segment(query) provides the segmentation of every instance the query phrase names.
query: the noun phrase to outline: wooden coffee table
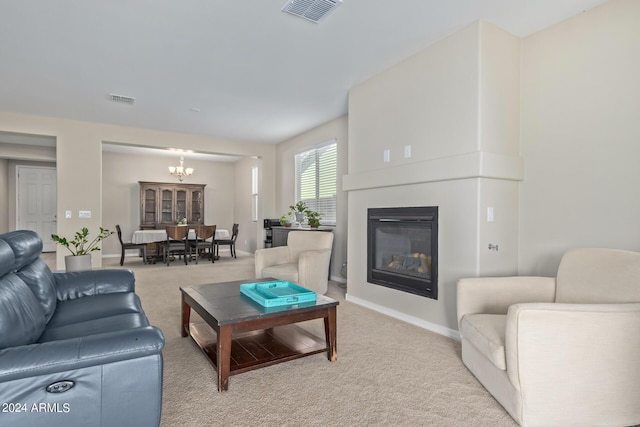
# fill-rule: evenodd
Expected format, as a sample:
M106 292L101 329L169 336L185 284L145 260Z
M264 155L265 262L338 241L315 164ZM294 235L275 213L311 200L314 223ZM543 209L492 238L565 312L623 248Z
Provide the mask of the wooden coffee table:
M219 391L227 391L229 376L314 354L326 352L329 361L337 361L336 334L337 323L336 308L339 302L322 295L317 295L316 301L270 308L264 307L240 293L240 284L249 282L270 281L275 279L252 279L223 283L198 285L180 288L182 296L182 337L191 336L200 347L217 370ZM320 318L324 319L325 338L320 338L294 323ZM190 314L193 309L205 322L190 322Z

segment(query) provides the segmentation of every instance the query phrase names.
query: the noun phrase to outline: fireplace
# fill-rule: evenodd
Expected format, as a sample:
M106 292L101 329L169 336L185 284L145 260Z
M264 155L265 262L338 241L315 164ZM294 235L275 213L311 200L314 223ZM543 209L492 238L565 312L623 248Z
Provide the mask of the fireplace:
M434 299L437 299L438 291L437 281L438 261L438 206L434 207L374 208L368 209L367 282Z

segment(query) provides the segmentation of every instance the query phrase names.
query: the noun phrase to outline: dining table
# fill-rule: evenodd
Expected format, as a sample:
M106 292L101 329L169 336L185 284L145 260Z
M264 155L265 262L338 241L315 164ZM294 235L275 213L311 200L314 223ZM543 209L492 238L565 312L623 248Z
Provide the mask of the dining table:
M167 238L166 230L162 229L147 229L145 230L137 230L133 232L132 243L137 244L142 244L162 242L166 242ZM231 236L229 230L223 229L216 229L215 235L215 239L227 239ZM189 229L188 240L194 240L196 239L195 229Z
M147 252L151 253L155 252L155 255L150 255L147 260L155 264L157 259L161 258L158 243L167 242L167 234L165 229L145 229L143 230L138 230L134 231L131 241L136 244L147 244ZM216 229L215 235L213 239L227 239L231 236L229 230L223 229ZM187 240L195 240L196 236L195 229L189 229ZM211 241L212 237L206 240Z

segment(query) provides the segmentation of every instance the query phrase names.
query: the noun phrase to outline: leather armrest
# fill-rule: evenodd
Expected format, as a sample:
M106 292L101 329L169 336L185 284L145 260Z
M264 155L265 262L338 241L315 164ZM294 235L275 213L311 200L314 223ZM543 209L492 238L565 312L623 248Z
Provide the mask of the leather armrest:
M464 314L473 314L477 313L488 314L506 314L512 304L532 302L553 302L555 299L556 279L547 277L515 276L511 277L485 278L470 278L460 279L457 284L457 308L458 326Z
M279 246L273 248L259 249L255 251L255 272L256 278L263 278L262 271L264 268L275 265L287 263L289 262L289 248L286 246Z
M7 348L0 350L0 382L49 374L132 359L160 353L164 345L164 336L160 330L152 326L93 335L85 337Z
M81 297L102 294L122 292L135 292L135 278L133 272L129 270L111 269L104 270L94 270L77 272L61 273L54 273L58 300L66 300L75 299Z

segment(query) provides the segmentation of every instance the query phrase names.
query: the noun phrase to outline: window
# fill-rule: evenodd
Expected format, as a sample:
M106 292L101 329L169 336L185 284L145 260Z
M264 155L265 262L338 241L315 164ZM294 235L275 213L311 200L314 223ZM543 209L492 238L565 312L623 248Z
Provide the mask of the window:
M252 221L258 221L258 167L253 167L252 170Z
M337 175L337 141L333 139L311 149L295 154L296 202L304 201L309 209L319 212L322 216L321 224L328 225L336 225Z

